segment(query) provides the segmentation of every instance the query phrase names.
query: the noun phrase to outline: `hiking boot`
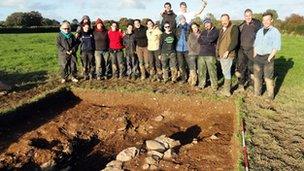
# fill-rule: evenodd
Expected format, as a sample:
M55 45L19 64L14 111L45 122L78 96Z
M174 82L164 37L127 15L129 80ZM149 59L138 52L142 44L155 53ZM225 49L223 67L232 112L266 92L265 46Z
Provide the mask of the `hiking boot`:
M171 70L172 82L175 83L177 82L178 74L178 72L176 68L171 68Z
M266 84L267 94L267 98L270 100L274 100L274 81L272 79L268 79L266 78L265 80Z

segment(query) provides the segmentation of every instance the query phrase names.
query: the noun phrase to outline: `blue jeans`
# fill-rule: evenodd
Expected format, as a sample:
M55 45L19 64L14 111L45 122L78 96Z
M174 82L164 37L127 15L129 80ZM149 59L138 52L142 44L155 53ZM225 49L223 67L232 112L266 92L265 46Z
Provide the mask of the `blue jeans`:
M223 74L225 79L230 80L231 78L231 68L233 63L233 59L229 58L225 59L226 58L220 58L219 60L221 65L222 71Z

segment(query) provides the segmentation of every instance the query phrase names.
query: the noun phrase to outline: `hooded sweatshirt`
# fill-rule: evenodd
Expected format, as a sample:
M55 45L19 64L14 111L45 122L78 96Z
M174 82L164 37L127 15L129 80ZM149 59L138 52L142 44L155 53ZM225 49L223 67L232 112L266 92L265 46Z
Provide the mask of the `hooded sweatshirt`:
M167 22L170 23L171 29L174 31L176 28L176 18L177 16L172 10L168 12L164 12L161 16L162 16L161 28L163 29L164 28L164 24Z
M134 33L135 37L136 45L140 47L147 47L148 45L147 35L146 34L147 28L143 26L140 26L140 28L135 28Z
M108 32L105 28L104 26L101 30L99 30L95 27L93 34L94 35L95 43L95 50L98 51L107 51L109 47L109 43ZM96 25L100 23L104 24L103 23L101 19L97 19L96 24Z
M148 43L148 50L151 51L155 51L159 50L160 40L162 34L161 30L157 27L150 29L147 30L146 35L147 33Z

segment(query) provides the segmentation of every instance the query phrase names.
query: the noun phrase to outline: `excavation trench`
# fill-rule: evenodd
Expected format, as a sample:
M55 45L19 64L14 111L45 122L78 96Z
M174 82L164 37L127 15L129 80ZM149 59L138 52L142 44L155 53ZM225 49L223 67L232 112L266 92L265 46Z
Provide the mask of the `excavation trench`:
M181 142L177 157L171 161L164 161L159 167L163 170L170 170L178 166L178 170L192 169L205 170L232 170L236 168L238 146L235 139L236 122L235 107L233 102L225 101L215 102L196 96L187 96L171 94L145 93L99 92L91 90L62 90L38 101L27 105L5 114L0 119L0 170L20 170L49 169L58 170L62 169L71 170L100 170L105 168L106 164L113 160L119 152L129 147L145 148L143 145L146 140L153 139L161 135L165 135ZM140 170L143 162L140 156L123 166L125 170ZM192 143L194 139L198 142Z

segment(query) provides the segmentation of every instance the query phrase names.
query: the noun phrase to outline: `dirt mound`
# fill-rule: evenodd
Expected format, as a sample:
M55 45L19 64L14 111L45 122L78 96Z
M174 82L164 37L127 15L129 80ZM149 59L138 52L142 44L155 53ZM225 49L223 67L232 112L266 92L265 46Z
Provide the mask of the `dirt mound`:
M0 163L0 169L10 170L44 168L75 170L102 170L108 162L112 161L117 154L124 149L134 146L141 146L145 140L152 139L161 135L166 135L181 142L182 146L174 160L165 162L160 164L160 169L167 170L185 170L189 169L206 170L232 170L236 168L237 154L237 146L234 135L236 118L234 103L227 101L216 102L205 101L199 97L182 96L146 93L128 93L108 92L82 91L73 91L76 96L68 96L59 100L55 103L51 103L43 107L32 106L32 110L26 110L30 117L16 121L12 124L0 126L1 133L0 144L1 148ZM138 159L124 166L124 169L139 170L142 160ZM213 134L218 139L210 138ZM193 139L197 140L196 144L192 143Z

